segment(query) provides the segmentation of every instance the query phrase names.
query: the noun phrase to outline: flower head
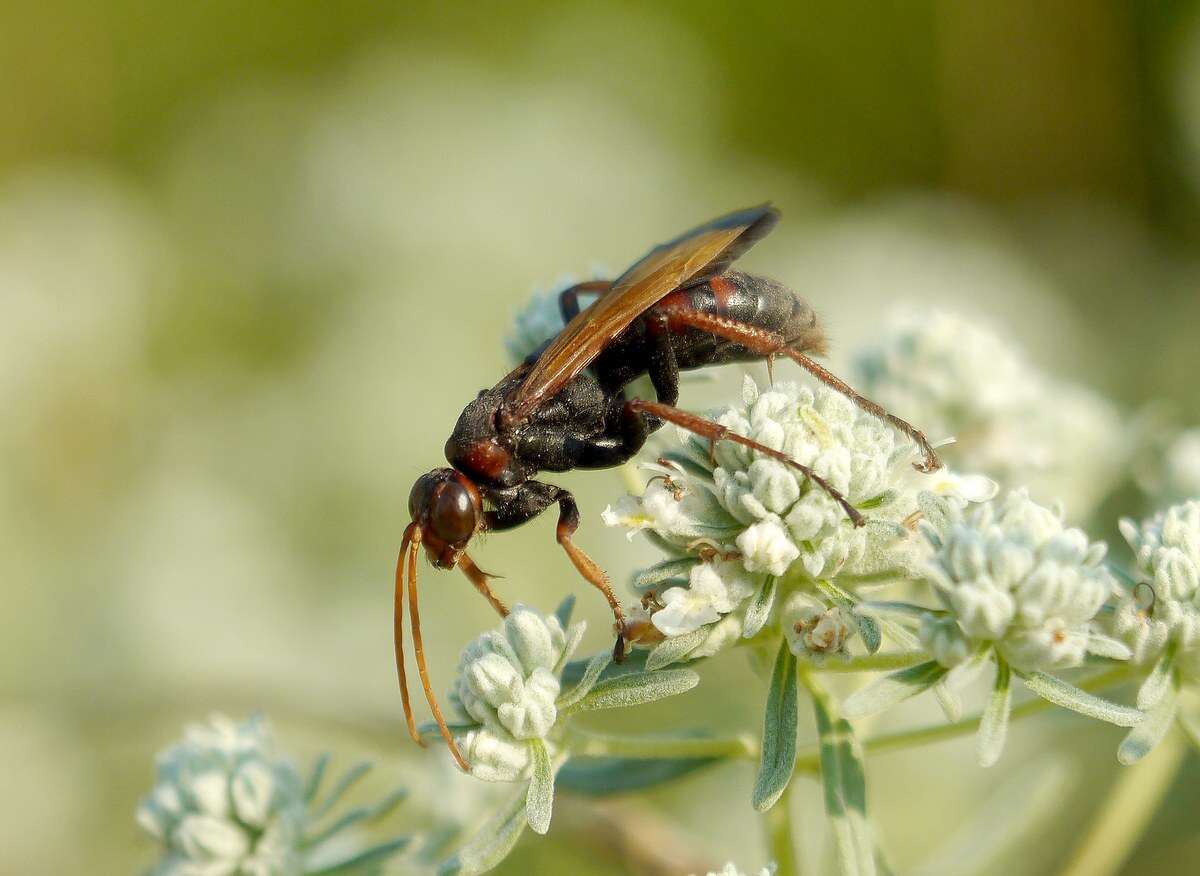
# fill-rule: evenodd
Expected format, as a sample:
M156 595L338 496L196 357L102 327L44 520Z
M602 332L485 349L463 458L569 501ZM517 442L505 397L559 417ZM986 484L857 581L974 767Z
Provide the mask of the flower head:
M743 874L733 862L729 862L718 871L711 871L705 876L743 876ZM758 876L771 876L774 870L773 866L769 867L763 867Z
M679 557L692 562L687 584L670 588L660 596L664 607L653 615L654 625L667 636L688 633L733 611L770 576L795 582L913 568L915 540L903 522L919 511L918 495L923 489L936 488L955 506L974 498L990 498L995 486L990 481L943 474L927 481L910 467L917 456L914 446L889 427L859 409L845 397L823 386L814 390L792 383L778 383L764 391L747 377L741 405L716 412L712 417L730 430L785 453L823 477L869 518L866 527L856 528L836 501L790 466L732 442L719 442L711 451L706 441L681 433L680 449L668 454L666 463L646 466L656 474L640 498L625 497L602 514L605 524L651 533Z
M558 717L556 702L561 689L559 673L580 639L583 624L575 626L568 637L556 615L544 616L525 606L516 605L497 629L483 634L465 648L459 660L458 677L449 697L465 717L481 725L457 740L474 776L491 781L512 781L522 776L529 765L528 740L543 739L550 733Z
M308 785L290 761L277 755L265 721L256 716L240 724L216 714L206 724L187 727L183 740L158 755L156 785L137 807L138 825L162 844L165 853L153 872L165 876L191 876L198 875L292 876L331 865L323 844L336 834L325 832L315 846L304 840L310 822ZM377 809L377 815L387 811L400 798L395 795ZM394 853L403 843L395 841L386 845ZM336 801L336 796L324 804L325 810ZM354 848L352 858L363 850Z
M848 644L856 632L856 626L846 609L839 606L828 606L805 593L793 593L784 604L781 614L781 625L790 650L798 657L806 657L819 665L830 656L849 657Z
M893 321L876 345L860 353L855 364L863 392L884 406L899 411L932 434L957 436L956 444L945 454L953 464L997 478L1007 488L1033 481L1041 499L1066 502L1076 513L1087 513L1109 489L1126 453L1127 438L1117 411L1110 403L1084 387L1052 379L1035 368L1019 350L988 329L957 316L934 312L904 315Z
M1152 589L1147 600L1135 589L1123 596L1113 616L1113 631L1129 645L1137 662L1148 662L1157 658L1170 641L1181 649L1184 667L1193 662L1200 669L1200 575L1200 499L1176 505L1139 525L1130 519L1121 520L1120 529L1135 554L1138 573Z
M1103 563L1106 545L1089 541L1081 530L1064 526L1059 514L1032 501L1024 490L1015 491L998 500L967 510L953 510L943 528L924 523L922 528L934 551L928 567L931 581L950 616L926 621L921 630L924 642L944 665L955 665L982 644L991 643L1012 666L1025 671L1059 669L1079 665L1088 649L1093 620L1106 600L1115 592L1115 582Z
M1200 496L1200 428L1193 428L1178 435L1166 451L1165 470L1163 480L1163 486L1169 495L1181 497L1191 497Z

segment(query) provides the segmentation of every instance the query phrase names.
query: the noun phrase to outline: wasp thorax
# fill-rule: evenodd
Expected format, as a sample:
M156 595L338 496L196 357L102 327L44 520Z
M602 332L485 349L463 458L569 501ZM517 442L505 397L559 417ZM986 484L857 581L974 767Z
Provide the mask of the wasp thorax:
M443 468L429 472L417 480L410 494L409 508L412 519L422 527L431 548L435 540L455 549L463 548L478 528L482 513L482 502L475 484L455 469Z

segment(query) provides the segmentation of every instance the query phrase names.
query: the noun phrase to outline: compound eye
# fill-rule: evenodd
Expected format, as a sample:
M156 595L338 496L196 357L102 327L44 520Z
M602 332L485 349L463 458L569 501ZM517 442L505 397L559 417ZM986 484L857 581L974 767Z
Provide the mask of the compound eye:
M411 520L421 520L428 509L437 481L430 473L421 476L414 484L409 496L409 509Z
M435 535L451 545L466 542L473 534L476 527L476 512L472 498L465 487L455 482L446 482L433 494L430 521Z

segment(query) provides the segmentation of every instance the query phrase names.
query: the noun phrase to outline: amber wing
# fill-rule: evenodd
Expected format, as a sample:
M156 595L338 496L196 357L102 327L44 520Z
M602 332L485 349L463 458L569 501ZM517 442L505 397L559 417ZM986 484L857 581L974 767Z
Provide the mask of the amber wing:
M532 413L543 400L552 396L595 359L607 344L644 312L674 290L693 281L720 273L774 227L780 215L769 204L728 214L698 227L667 243L657 246L614 281L609 290L567 324L535 362L523 381L505 402L505 415L510 421L519 422Z

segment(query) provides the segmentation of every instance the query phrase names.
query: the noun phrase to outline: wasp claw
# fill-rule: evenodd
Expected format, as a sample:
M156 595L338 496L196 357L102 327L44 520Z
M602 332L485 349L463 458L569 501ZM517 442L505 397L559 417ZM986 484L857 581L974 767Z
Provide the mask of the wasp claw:
M613 661L619 664L624 662L626 655L626 641L623 632L620 632L616 639L613 650Z

